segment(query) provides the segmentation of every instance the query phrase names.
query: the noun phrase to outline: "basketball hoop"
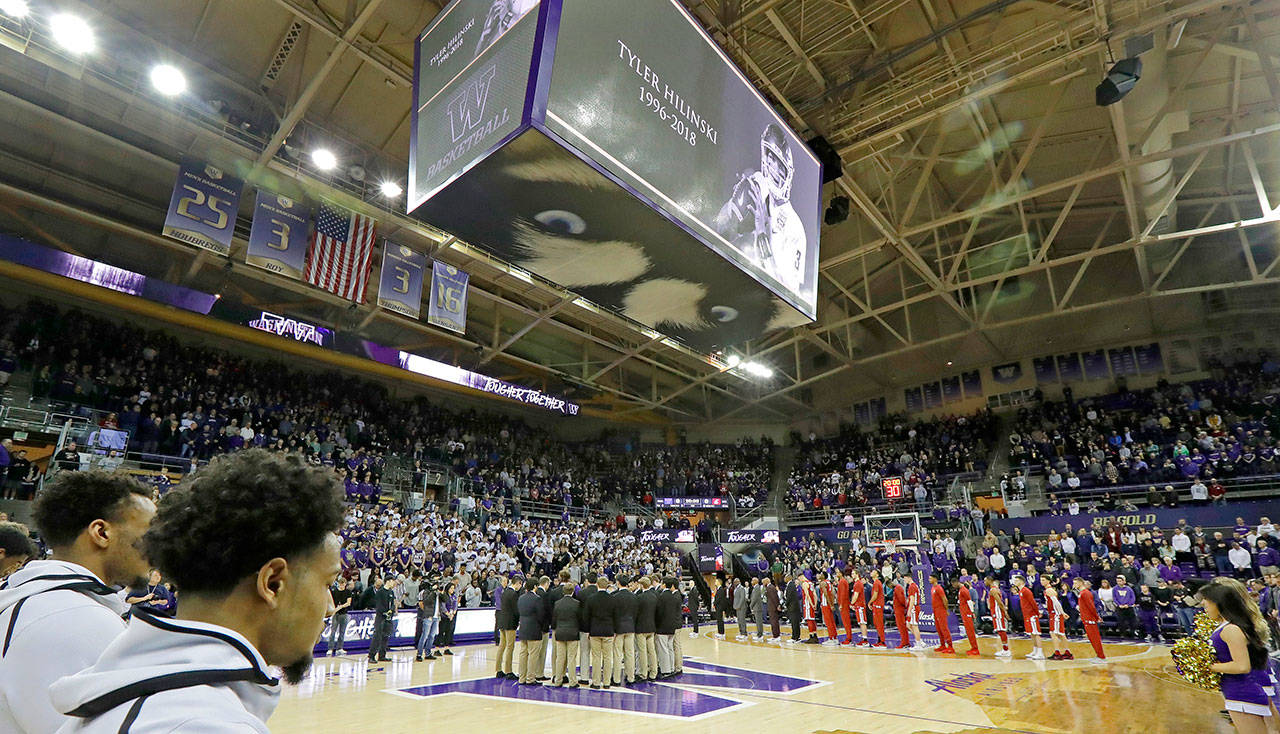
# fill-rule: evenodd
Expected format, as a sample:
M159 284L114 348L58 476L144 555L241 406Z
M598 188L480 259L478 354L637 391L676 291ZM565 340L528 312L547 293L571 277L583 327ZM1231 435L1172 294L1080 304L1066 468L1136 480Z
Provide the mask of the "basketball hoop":
M884 548L886 555L892 556L896 551L897 541L886 537L883 541Z

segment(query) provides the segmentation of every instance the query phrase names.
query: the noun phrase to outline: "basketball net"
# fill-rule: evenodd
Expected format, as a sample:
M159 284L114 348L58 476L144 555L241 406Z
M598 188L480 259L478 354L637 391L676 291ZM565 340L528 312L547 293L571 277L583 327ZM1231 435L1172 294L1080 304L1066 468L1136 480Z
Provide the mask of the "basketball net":
M885 550L887 555L893 555L896 551L897 541L889 539L885 539L883 542Z

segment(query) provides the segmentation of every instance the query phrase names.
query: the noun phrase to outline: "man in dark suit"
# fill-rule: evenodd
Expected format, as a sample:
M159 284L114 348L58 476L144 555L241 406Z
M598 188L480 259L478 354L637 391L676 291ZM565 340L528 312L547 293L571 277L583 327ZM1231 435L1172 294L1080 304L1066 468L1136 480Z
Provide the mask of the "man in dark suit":
M799 593L800 587L794 574L788 573L786 576L787 582L785 587L782 601L789 620L792 642L799 642L801 638L802 612L799 600Z
M374 634L369 651L369 662L388 662L388 647L391 628L396 609L394 590L396 579L392 578L387 578L382 587L374 593Z
M614 623L615 632L614 645L614 665L612 676L615 685L629 685L635 681L635 623L637 612L637 602L632 580L626 575L620 574L617 578L619 589L613 595Z
M587 605L590 597L597 593L598 574L594 572L588 572L586 576L586 584L577 591L576 597L580 603L580 614L579 659L578 680L580 685L591 685L591 650L589 637L590 623L587 617Z
M519 619L518 602L520 594L518 590L519 577L513 573L506 577L507 583L503 585L500 600L500 605L496 615L500 633L496 677L516 680L513 664L513 655L515 650L516 634Z
M560 570L554 585L548 577L542 577L547 584L543 594L544 608L544 628L542 660L546 661L548 648L553 647L552 620L554 604L564 596L563 585L571 581L567 570Z
M518 604L519 617L518 624L518 641L519 651L517 655L520 670L518 682L522 685L532 685L536 683L535 670L541 667L536 659L537 652L540 648L542 638L543 602L534 581L530 579L525 582L524 593L519 597Z
M611 593L599 589L585 601L585 615L587 619L591 650L591 689L610 689L612 681L614 646L614 613Z
M553 651L552 685L559 687L568 684L570 688L579 688L578 680L571 667L577 659L577 650L579 642L581 603L572 596L574 589L573 584L566 582L552 591L559 591L559 598L555 601L552 609ZM561 575L567 576L562 570Z
M716 639L724 640L725 636L724 615L732 608L729 600L728 589L723 579L718 579L714 582L716 585L713 598L713 613L717 628Z
M659 593L656 617L656 642L659 665L659 679L671 678L682 672L682 662L679 658L680 652L680 644L676 633L682 622L682 596L678 590L678 581L672 577L667 577L662 580L665 589Z
M688 595L688 605L690 622L692 625L692 630L689 635L692 638L697 637L699 632L699 621L698 616L700 607L702 602L700 589L695 581L690 587Z
M777 643L781 641L780 622L780 599L777 585L773 583L773 578L767 575L764 579L764 589L767 615L771 630L770 643Z
M637 595L637 611L635 627L635 633L637 656L637 666L636 681L652 681L657 678L658 672L655 637L656 629L656 615L658 599L658 591L653 586L652 580L647 576L642 576L639 580L641 591Z

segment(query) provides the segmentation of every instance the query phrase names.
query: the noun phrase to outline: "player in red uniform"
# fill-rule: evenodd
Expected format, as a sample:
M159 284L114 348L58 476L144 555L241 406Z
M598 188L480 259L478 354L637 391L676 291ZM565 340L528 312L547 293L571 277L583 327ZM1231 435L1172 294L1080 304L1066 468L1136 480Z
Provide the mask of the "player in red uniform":
M998 580L990 576L986 581L988 589L988 604L993 626L1001 641L1002 649L994 654L997 658L1011 658L1011 653L1008 646L1008 612L1003 593L999 587Z
M931 603L935 627L940 639L940 645L934 649L935 653L954 654L948 620L948 608L946 594L936 574L931 574L929 578L931 586Z
M856 569L852 571L853 579L851 598L852 610L857 619L860 628L861 638L855 645L861 647L870 647L871 643L868 636L867 621L867 604L865 594L865 585L860 573Z
M927 649L921 637L919 630L919 620L922 604L922 594L914 579L909 579L906 590L907 600L907 621L912 639L911 649Z
M847 567L840 572L837 590L837 598L842 621L847 635L841 645L853 645L850 599L850 583L849 579L850 571Z
M977 643L975 621L976 605L972 598L969 585L969 576L964 576L958 579L953 579L952 584L958 588L958 608L960 616L970 647L966 654L970 656L976 656L980 655Z
M1045 584L1044 594L1049 620L1049 630L1054 646L1054 652L1050 659L1055 660L1070 660L1074 659L1068 646L1065 634L1065 624L1066 614L1059 598L1052 584Z
M809 634L808 640L804 641L808 644L818 644L816 617L818 609L818 601L813 582L806 577L802 577L802 590L803 614Z
M1013 592L1018 595L1024 622L1024 630L1031 637L1033 644L1033 649L1025 658L1032 660L1045 660L1041 647L1039 608L1032 591L1026 584L1025 578L1021 576L1014 576L1012 580Z
M900 637L900 643L896 649L908 648L908 633L906 616L907 612L907 599L902 577L900 575L894 579L892 604L896 627Z
M826 573L819 573L819 594L821 610L823 621L828 633L828 639L822 643L830 646L838 644L838 629L834 617L835 591Z
M871 573L873 581L872 586L872 594L870 602L874 625L878 634L878 640L873 647L887 647L884 621L885 599L883 584L879 576L879 572L873 569Z
M1089 582L1077 576L1073 582L1078 598L1078 609L1085 632L1097 656L1097 662L1103 662L1106 658L1101 642L1099 628L1100 618L1095 605L1094 597L1090 589Z

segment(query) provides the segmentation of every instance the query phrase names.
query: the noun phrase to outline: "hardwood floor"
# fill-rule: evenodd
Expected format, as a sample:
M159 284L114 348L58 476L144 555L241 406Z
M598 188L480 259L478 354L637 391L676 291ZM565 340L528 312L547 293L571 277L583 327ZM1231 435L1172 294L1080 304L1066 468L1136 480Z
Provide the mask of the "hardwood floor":
M1117 644L1107 645L1108 665L1092 665L1088 643L1072 643L1073 652L1085 659L1068 662L1022 660L1030 641L1013 640L1014 660L990 658L998 643L991 637L980 640L984 657L944 656L931 653L879 652L833 647L716 641L705 631L696 640L684 635L685 676L667 682L597 691L524 686L492 678L497 649L492 646L456 647L454 657L414 664L412 651L394 651L392 662L369 666L363 656L317 659L313 674L299 687L287 689L270 726L277 734L302 734L352 730L415 734L442 723L464 734L499 731L507 727L552 725L563 731L657 734L706 730L754 732L829 732L833 734L914 734L928 732L1065 732L1171 734L1232 732L1230 724L1219 715L1221 696L1194 689L1175 676L1167 647Z

